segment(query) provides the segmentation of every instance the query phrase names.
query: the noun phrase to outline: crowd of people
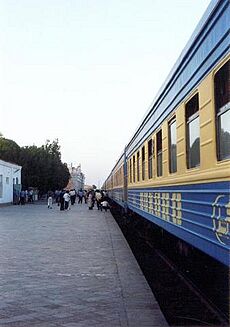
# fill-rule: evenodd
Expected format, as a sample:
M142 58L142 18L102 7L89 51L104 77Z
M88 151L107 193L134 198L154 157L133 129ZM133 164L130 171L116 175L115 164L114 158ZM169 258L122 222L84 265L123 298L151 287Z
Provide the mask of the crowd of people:
M72 206L76 203L80 204L84 203L88 205L89 210L93 210L94 206L99 210L103 211L101 210L107 211L109 208L109 204L107 195L106 191L95 189L97 190L88 190L88 191L81 189L77 191L73 189L68 190L65 189L61 190L56 190L55 192L49 191L47 194L47 205L48 209L52 209L55 202L57 206L59 206L61 211L65 211L70 210ZM29 203L34 203L34 192L31 188L31 190L21 190L18 204L24 205L28 202Z
M105 191L99 190L91 190L87 191L81 189L77 191L74 189L70 189L72 190L57 190L53 193L52 191L48 192L47 197L48 202L47 203L48 209L52 209L53 207L53 202L54 202L59 206L61 211L65 211L70 210L73 205L77 202L78 204L87 203L88 205L89 210L92 210L96 204L98 210L102 210L106 211L109 209L109 205L107 195Z
M23 190L23 188L20 192L19 196L19 200L18 204L25 205L25 203L33 203L34 201L34 193L33 189L27 190Z

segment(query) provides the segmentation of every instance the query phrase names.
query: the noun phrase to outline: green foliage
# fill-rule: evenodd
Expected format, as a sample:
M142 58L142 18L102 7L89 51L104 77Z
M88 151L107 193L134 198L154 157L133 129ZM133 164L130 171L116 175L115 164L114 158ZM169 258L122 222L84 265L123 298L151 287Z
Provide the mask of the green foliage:
M12 140L7 139L3 137L0 137L0 159L2 159L2 160L14 163L17 163L19 158L20 152L20 148L18 144Z
M70 175L68 170L67 165L61 162L61 157L60 146L57 139L52 142L47 140L45 145L38 147L34 145L32 146L19 147L14 141L0 138L0 158L3 160L13 162L22 166L22 184L23 188L33 187L37 187L41 192L47 192L48 190L52 190L64 188L67 184L69 180Z

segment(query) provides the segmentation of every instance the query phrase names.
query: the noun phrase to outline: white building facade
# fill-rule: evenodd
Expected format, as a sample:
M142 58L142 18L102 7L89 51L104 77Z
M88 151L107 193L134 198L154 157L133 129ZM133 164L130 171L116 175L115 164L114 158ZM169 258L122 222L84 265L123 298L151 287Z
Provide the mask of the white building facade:
M77 191L81 189L83 190L84 188L85 181L85 177L81 170L81 165L79 164L76 168L71 165L69 169L71 177L71 180L72 188L76 189Z
M0 160L0 204L11 203L15 203L18 201L19 195L21 188L21 171L22 167L15 164Z

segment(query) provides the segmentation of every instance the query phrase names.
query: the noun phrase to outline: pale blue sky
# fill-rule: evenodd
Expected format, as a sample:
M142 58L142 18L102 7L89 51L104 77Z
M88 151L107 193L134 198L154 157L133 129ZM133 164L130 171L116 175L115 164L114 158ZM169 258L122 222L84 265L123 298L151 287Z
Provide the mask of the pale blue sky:
M43 0L0 0L0 130L6 138L12 139L20 145L41 145L48 139L58 138L61 145L62 161L76 165L80 162L88 183L102 184L149 107L162 84L187 42L208 5L210 0Z

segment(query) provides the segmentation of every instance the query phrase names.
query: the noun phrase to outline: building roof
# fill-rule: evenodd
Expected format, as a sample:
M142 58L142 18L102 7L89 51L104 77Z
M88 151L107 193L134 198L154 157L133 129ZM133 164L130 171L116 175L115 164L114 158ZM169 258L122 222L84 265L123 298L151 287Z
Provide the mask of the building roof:
M22 169L22 166L20 166L14 163L5 161L1 159L0 160L0 165L9 167L13 168Z

